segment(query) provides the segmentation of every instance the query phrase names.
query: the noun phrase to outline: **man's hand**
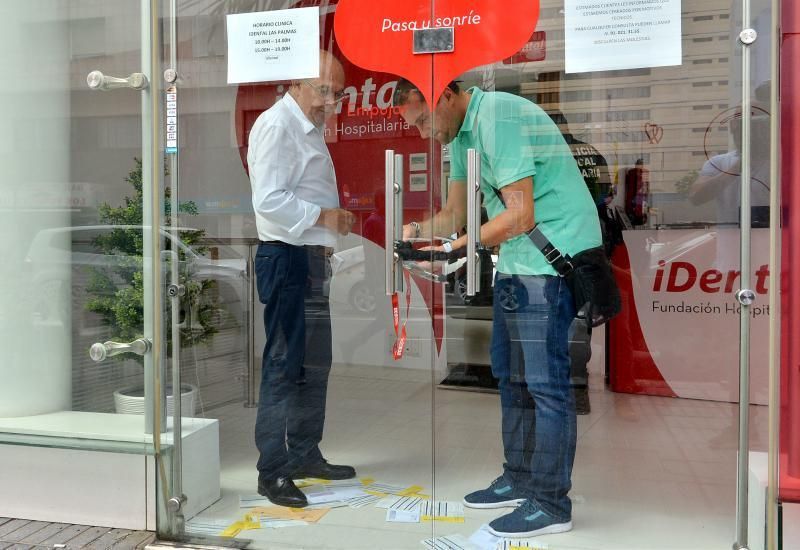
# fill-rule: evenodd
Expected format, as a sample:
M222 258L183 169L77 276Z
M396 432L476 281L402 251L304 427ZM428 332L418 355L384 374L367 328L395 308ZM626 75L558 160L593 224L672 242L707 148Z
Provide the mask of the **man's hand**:
M324 227L343 235L347 235L350 231L355 221L355 216L349 211L339 208L322 209L316 224Z

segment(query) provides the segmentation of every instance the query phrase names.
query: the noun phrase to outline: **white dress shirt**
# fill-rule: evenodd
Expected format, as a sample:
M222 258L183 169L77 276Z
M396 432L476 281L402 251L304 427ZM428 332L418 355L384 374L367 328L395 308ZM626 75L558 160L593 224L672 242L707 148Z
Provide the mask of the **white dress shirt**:
M333 247L336 239L334 232L316 224L321 208L338 208L339 202L335 173L330 154L324 140L323 130L317 127L308 119L294 99L287 93L273 106L260 115L251 129L247 159L252 191L252 198L259 238L264 241L275 240L294 245L320 245Z

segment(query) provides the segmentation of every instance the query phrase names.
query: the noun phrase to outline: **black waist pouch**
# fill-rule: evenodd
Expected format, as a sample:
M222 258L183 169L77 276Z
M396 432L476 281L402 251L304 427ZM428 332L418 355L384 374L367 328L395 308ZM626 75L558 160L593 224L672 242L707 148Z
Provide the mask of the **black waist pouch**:
M572 265L572 269L567 271L563 276L572 293L576 309L576 316L585 319L590 326L594 327L604 324L620 312L621 308L621 301L619 289L613 276L610 263L602 247L597 247L580 252L573 257L567 257L567 262Z
M588 325L595 327L605 323L620 312L621 306L620 293L612 272L607 256L602 246L585 250L572 257L561 253L541 231L537 225L527 234L535 247L541 251L547 261L566 282L572 293L576 311L576 317L585 319Z

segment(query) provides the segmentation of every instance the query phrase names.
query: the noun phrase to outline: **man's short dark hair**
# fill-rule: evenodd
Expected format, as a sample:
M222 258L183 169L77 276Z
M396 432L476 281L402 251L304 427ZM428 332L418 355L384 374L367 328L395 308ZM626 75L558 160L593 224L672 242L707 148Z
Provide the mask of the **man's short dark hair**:
M393 95L392 102L395 107L404 105L408 101L409 93L414 92L423 95L416 85L404 78L400 78L398 82ZM447 86L455 93L460 93L461 89L457 81L451 81Z

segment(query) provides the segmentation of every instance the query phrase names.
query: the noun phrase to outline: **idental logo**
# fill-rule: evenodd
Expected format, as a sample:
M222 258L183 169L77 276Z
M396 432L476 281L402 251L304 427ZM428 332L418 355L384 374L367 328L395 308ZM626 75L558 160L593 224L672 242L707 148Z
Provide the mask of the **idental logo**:
M692 289L697 285L702 292L709 293L732 293L739 289L735 287L742 272L735 270L729 270L725 272L715 269L710 269L699 273L697 267L688 262L672 262L666 271L666 261L662 260L658 262L659 267L656 271L653 286L653 292L686 292ZM765 295L768 291L767 284L769 273L768 264L762 264L755 273L756 279L756 293ZM665 272L667 276L666 285L664 288L664 280Z
M379 88L373 83L373 79L370 77L359 87L352 85L345 87L343 91L345 99L337 104L336 114L341 114L343 109L343 104L347 102L347 113L353 115L386 116L391 116L391 114L399 114L400 109L393 106L392 101L393 97L398 81L394 80L386 82ZM375 102L373 105L372 100L373 93L375 96ZM361 102L358 106L358 97L361 96Z

